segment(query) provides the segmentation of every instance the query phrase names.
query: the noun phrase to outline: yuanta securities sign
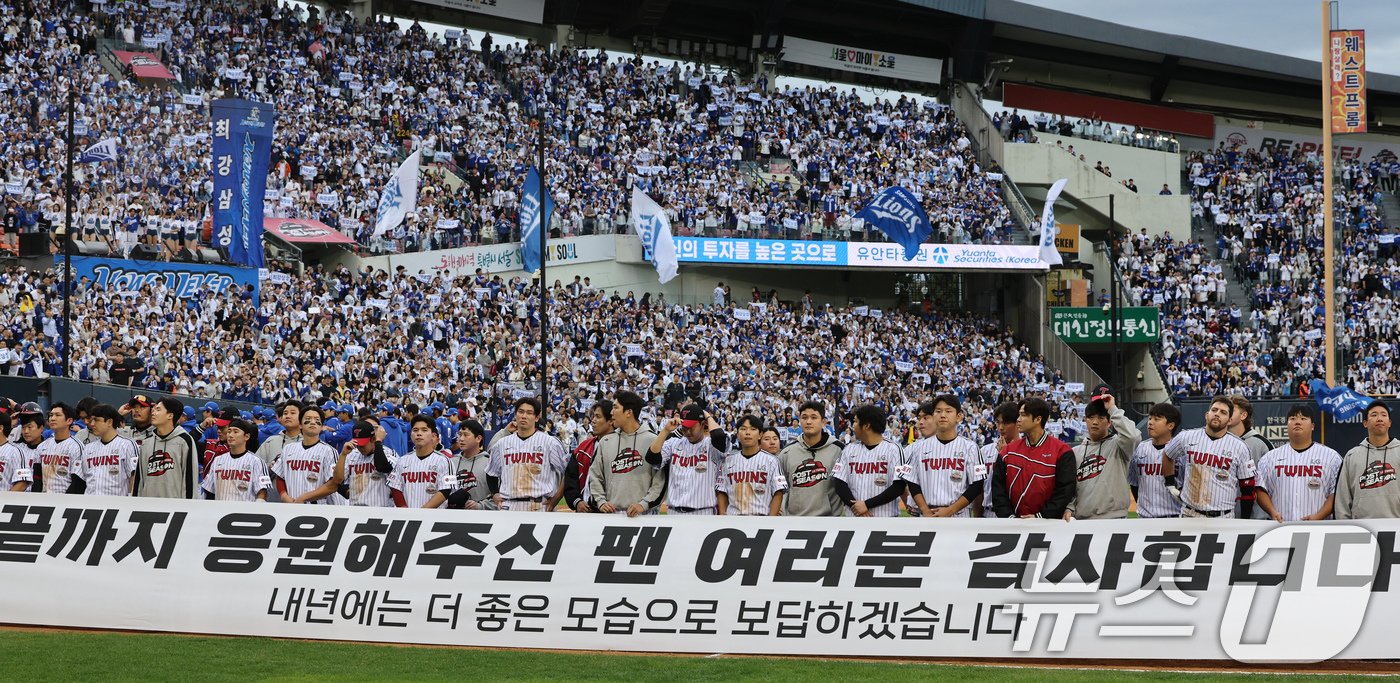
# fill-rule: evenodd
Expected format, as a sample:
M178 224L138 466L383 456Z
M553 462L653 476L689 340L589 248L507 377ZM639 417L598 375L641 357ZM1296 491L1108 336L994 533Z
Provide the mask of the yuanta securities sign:
M30 625L490 647L843 656L1277 660L1392 659L1397 650L1389 620L1400 608L1396 519L1290 524L1248 520L1133 519L1107 520L951 520L939 525L869 518L559 515L501 512L462 515L443 510L291 505L25 493L0 492L0 572L11 586L63 586L64 601L43 590L7 590L1 622Z
M1104 343L1112 340L1112 329L1109 312L1100 307L1053 307L1051 311L1051 323L1053 332L1067 343ZM1160 338L1160 313L1157 307L1123 307L1120 340L1126 342L1156 343Z
M1044 271L1049 268L1039 257L1038 246L991 246L948 244L923 244L914 260L904 260L904 247L891 243L850 243L844 242L681 237L674 238L679 262L733 265L782 265L949 270L1021 270Z

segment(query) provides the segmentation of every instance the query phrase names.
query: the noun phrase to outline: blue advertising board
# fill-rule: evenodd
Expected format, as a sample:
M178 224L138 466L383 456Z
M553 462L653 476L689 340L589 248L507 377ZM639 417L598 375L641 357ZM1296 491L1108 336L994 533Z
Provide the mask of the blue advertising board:
M244 288L248 285L253 285L255 302L259 286L258 269L207 264L137 260L79 256L72 256L73 277L81 283L83 278L88 278L90 287L97 286L109 291L138 292L143 286L163 281L176 297L183 299L207 298L213 294L222 294L232 287ZM63 256L55 256L56 271L62 273Z

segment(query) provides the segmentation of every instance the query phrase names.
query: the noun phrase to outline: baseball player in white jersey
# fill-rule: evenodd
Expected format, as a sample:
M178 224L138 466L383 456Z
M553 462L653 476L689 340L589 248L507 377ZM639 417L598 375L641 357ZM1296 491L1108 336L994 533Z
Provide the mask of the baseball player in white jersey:
M971 503L982 493L987 468L982 463L976 444L967 438L958 435L958 427L963 415L960 401L953 395L944 395L918 405L916 425L921 438L909 446L904 455L908 466L899 478L906 482L919 515L926 517L971 517Z
M345 505L348 501L337 491L342 482L336 475L337 465L340 461L340 454L333 448L320 440L324 413L320 407L308 405L301 412L302 439L287 444L271 469L276 478L276 485L282 500L292 503L313 503L335 505Z
M537 429L540 412L539 400L529 397L523 397L515 402L514 432L493 440L487 471L488 477L494 480L492 487L497 490L496 501L502 510L525 511L553 511L562 495L562 474L569 461L569 454L558 439Z
M1332 517L1337 481L1343 460L1337 451L1311 440L1317 419L1315 409L1307 404L1299 403L1291 407L1287 417L1288 443L1270 451L1261 458L1256 483L1256 502L1271 519L1278 522L1326 520Z
M738 448L726 456L722 472L716 486L716 508L719 515L777 516L781 513L783 496L788 487L779 460L759 447L764 424L762 418L752 415L744 415L739 419L737 431Z
M8 442L20 452L21 466L14 474L11 491L42 491L43 483L42 468L35 465L38 458L38 448L43 442L44 416L36 412L19 412L14 417L19 423L17 440L12 437ZM41 476L37 476L38 486L34 485L36 472Z
M668 482L666 494L667 513L678 515L714 515L717 510L717 489L728 449L728 437L715 420L698 406L692 405L682 410L679 417L671 419L652 443L646 456L648 463L667 472Z
M85 493L92 495L127 496L131 494L135 469L139 455L136 444L117 433L121 418L116 408L104 403L91 408L88 419L88 430L92 440L84 446L77 472L85 482Z
M361 420L352 427L351 439L342 450L341 470L343 482L341 492L351 506L393 507L395 503L391 495L389 481L400 456L382 442L383 435L379 426L370 420Z
M1006 402L997 406L992 413L998 429L998 440L983 445L979 452L981 462L988 473L992 471L1003 449L1020 437L1017 425L1019 410L1018 403ZM979 503L974 508L980 508L982 517L992 518L996 516L992 502L992 498L984 480L984 487Z
M79 493L87 484L79 475L83 451L82 444L71 434L75 412L72 407L60 402L53 405L48 414L48 426L55 434L39 444L33 464L35 476L42 476L44 482L43 491L53 493L66 493L72 485L79 487Z
M1170 403L1158 403L1150 409L1147 427L1149 440L1139 443L1134 451L1128 474L1128 481L1137 502L1137 513L1140 518L1173 518L1181 516L1181 505L1179 499L1168 491L1163 473L1163 453L1180 422L1180 410Z
M848 505L855 516L876 517L899 517L899 498L905 487L900 477L909 475L913 469L907 465L899 446L882 438L886 425L886 412L877 406L867 404L857 408L853 415L853 442L846 446L832 470L833 483L840 498Z
M440 491L450 493L455 484L455 473L449 459L439 448L439 435L432 417L420 414L411 419L410 438L415 450L399 457L389 478L390 494L397 507L422 508Z
M11 427L11 417L7 411L0 411L0 491L24 491L28 486L28 474L24 480L19 478L21 471L30 472L26 456L8 437Z
M1181 432L1169 442L1163 452L1163 468L1168 490L1175 488L1179 478L1184 478L1179 487L1183 517L1234 517L1237 494L1243 494L1249 503L1245 507L1252 507L1255 467L1246 446L1239 438L1229 434L1227 425L1234 406L1229 397L1216 396L1206 414L1206 427Z
M224 431L224 440L230 450L219 454L211 461L209 470L202 482L201 487L207 499L248 502L266 500L267 491L271 484L266 464L251 450L258 430L251 422L240 418L230 420Z

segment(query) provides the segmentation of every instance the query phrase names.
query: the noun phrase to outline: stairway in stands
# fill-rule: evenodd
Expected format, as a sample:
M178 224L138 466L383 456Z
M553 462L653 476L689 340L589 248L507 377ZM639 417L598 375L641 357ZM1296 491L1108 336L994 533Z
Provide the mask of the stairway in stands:
M1380 204L1381 212L1385 220L1387 226L1394 226L1400 223L1400 200L1395 193L1387 192L1381 192L1382 200Z
M1239 279L1236 275L1232 261L1215 259L1217 252L1217 242L1219 235L1212 220L1198 217L1192 219L1192 240L1202 239L1206 245L1212 258L1220 262L1227 285L1226 303L1239 306L1242 314L1241 318L1243 327L1253 327L1250 316L1252 311L1252 285Z

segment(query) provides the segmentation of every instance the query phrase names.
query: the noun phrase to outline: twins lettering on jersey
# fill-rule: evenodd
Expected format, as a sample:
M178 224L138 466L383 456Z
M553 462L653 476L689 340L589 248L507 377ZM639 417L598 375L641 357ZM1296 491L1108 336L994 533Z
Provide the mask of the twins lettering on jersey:
M937 458L926 458L919 460L925 469L930 471L947 470L954 470L961 471L965 469L966 461L962 458L939 457Z
M1163 476L1162 465L1160 462L1148 462L1146 463L1138 463L1139 470L1141 475L1144 476L1158 477Z
M45 468L56 468L55 472L57 476L64 476L68 474L71 461L70 457L56 454L40 455L40 459Z
M305 471L313 473L320 473L320 461L292 459L287 461L286 466L288 470L295 471Z
M1077 472L1077 481L1083 481L1090 480L1095 478L1101 474L1107 462L1105 458L1098 454L1086 454L1083 461L1079 466ZM1160 471L1160 463L1157 466Z
M516 452L514 453L505 453L503 456L504 462L508 464L531 464L544 465L544 454L539 452L530 453L528 452Z
M1196 451L1189 451L1188 449L1187 453L1192 464L1201 465L1217 469L1229 470L1232 466L1233 459L1231 457Z
M227 481L231 480L236 481L251 482L252 471L240 469L221 469L216 471L219 479Z
M1312 477L1319 478L1324 475L1322 464L1304 465L1293 465L1277 464L1275 467L1275 476L1284 477Z
M1387 462L1381 461L1375 461L1370 463L1360 476L1358 484L1361 489L1374 489L1382 487L1396 480L1395 468Z
M830 478L830 473L820 460L810 459L801 463L792 474L790 485L799 488L813 487Z
M644 464L644 460L641 454L634 449L628 448L620 451L618 455L613 461L611 467L612 474L621 474L628 473L635 470Z
M670 464L674 466L693 468L701 472L705 471L709 460L708 456L703 454L697 455L687 456L676 453L672 454ZM614 472L618 472L617 466L615 462L614 467Z
M368 475L372 476L377 473L377 469L372 461L365 463L361 463L346 465L346 476Z
M111 454L108 455L97 456L86 459L86 463L88 467L93 468L105 466L120 466L121 462L121 456L117 454Z
M887 462L883 461L867 462L854 461L849 463L850 474L888 474Z
M403 483L412 483L437 484L437 473L433 471L407 471L400 474L400 478Z
M767 472L751 471L738 471L736 472L730 472L726 474L731 483L768 484Z

